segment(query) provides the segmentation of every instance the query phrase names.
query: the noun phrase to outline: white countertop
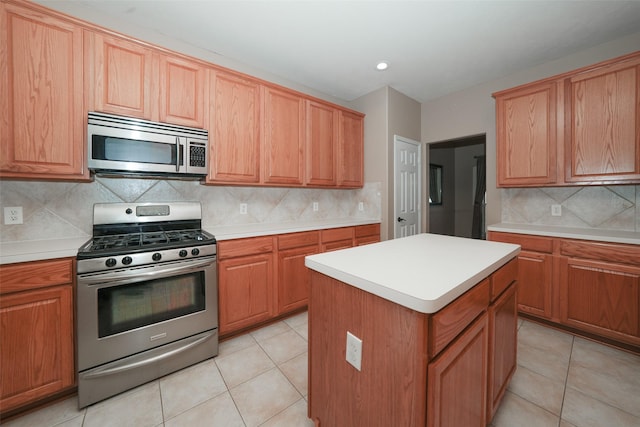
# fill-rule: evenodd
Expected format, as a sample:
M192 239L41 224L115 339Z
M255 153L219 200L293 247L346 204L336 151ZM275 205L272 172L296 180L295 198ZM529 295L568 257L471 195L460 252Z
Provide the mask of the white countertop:
M380 223L380 220L367 219L363 220L346 218L346 219L319 220L304 222L289 222L273 224L241 224L229 226L202 226L205 230L211 233L220 241L241 238L263 236L268 235L307 231L352 226L364 225Z
M0 242L0 265L14 263L76 256L78 248L90 239L90 235L86 237L12 242ZM270 224L251 224L204 228L207 231L213 234L219 241L241 238L314 230L372 224L379 223L379 220L363 220L344 219L340 220L327 220Z
M0 264L5 264L68 257L76 257L78 248L88 241L90 237L76 237L78 238L55 239L14 242L0 243Z
M341 250L306 256L305 265L310 268L333 278L416 311L424 313L435 313L481 281L517 255L521 247L517 245L431 234L420 234L412 236Z
M543 236L575 239L619 243L640 245L640 232L581 228L550 226L520 224L501 223L488 226L489 231Z

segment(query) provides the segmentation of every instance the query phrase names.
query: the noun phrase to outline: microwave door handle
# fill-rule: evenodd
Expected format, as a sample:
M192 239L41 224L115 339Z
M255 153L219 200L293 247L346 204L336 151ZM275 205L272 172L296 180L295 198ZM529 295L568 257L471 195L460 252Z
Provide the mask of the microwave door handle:
M176 137L176 172L179 172L180 166L180 159L182 154L180 142L180 138L178 137Z

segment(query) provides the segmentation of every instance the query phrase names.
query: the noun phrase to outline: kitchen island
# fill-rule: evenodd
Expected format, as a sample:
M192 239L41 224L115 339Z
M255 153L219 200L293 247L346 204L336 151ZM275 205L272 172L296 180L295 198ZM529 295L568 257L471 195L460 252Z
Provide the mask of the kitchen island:
M310 256L304 262L312 271L309 311L309 416L318 426L484 426L491 420L515 369L517 324L516 305L517 245L428 234L421 234L370 245ZM348 344L347 331L355 337ZM347 362L347 355L354 363Z

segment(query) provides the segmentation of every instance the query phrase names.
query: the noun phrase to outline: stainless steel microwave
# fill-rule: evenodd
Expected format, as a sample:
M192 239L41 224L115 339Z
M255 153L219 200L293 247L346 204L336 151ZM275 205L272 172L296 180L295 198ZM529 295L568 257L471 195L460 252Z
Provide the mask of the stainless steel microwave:
M88 167L93 173L110 176L129 176L169 178L199 179L207 175L208 169L208 130L181 126L101 113L88 112Z

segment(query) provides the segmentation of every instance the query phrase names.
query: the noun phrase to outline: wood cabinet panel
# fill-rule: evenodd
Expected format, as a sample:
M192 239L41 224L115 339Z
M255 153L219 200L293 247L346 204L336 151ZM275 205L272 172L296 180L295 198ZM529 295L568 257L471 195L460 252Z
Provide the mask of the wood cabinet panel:
M355 245L358 246L373 243L380 242L380 223L377 224L363 225L355 227Z
M160 54L160 92L160 121L175 124L200 128L205 128L205 106L208 106L208 81L206 77L207 69L199 63L176 57Z
M427 382L428 397L427 426L432 427L457 426L484 427L486 418L487 383L488 325L487 315L485 313L445 351L434 361L429 364Z
M339 150L338 186L345 187L362 187L364 178L364 119L363 115L347 111L340 111L339 120Z
M152 99L154 99L153 93L157 91L157 59L152 49L124 39L95 32L86 32L86 38L88 46L88 66L90 83L89 87L92 88L91 110L95 111L135 117L148 120L152 119L154 115Z
M516 284L512 283L508 289L488 308L489 320L489 359L488 368L489 384L487 396L487 424L489 424L496 412L508 385L516 369L517 363L517 329L518 325L516 295Z
M218 71L210 71L211 104L209 121L213 129L210 133L210 171L206 182L256 183L260 182L260 154L261 150L260 111L260 85L255 81Z
M542 84L496 96L497 140L497 174L498 186L503 186L523 184L541 184L554 183L556 179L556 150L557 138L556 113L557 99L555 82L547 82Z
M273 236L263 236L265 237L260 237L237 239L221 241L217 243L217 255L219 260L236 257L264 253L269 253L273 252L274 246Z
M633 60L617 63L575 76L567 80L567 115L571 118L567 120L566 157L566 178L567 182L640 180L640 104L638 100L640 96L640 57Z
M273 300L273 268L274 256L270 253L221 260L218 264L219 272L219 299L220 303L219 326L220 335L224 335L256 324L269 319L275 315Z
M30 8L2 2L0 6L0 67L2 71L0 79L0 141L0 177L58 179L73 180L89 178L85 161L86 119L83 91L83 45L82 28L68 21L44 14Z
M561 319L565 324L613 338L622 339L640 345L640 266L625 266L614 264L570 258L563 258L560 264L561 286Z
M491 276L491 301L495 300L509 285L516 280L518 272L518 259L513 259L499 269L496 273Z
M269 87L264 87L264 125L263 136L264 140L263 147L264 171L263 182L269 184L289 184L302 185L304 181L305 149L305 100L295 94Z
M319 248L317 244L281 250L278 253L278 313L282 314L299 308L304 307L308 304L311 274L311 270L307 269L305 265L305 256L319 253Z
M469 291L462 295L438 312L429 317L429 359L434 358L450 343L477 317L486 309L489 303L490 279L485 279Z
M71 258L29 262L4 265L0 267L2 281L0 285L0 295L15 292L31 290L47 286L61 285L73 283L74 279L74 260Z
M301 232L284 234L278 236L278 250L288 249L300 247L305 246L310 246L314 245L318 247L320 234L319 231L310 231L308 232Z
M339 118L339 114L337 109L329 105L323 104L315 101L307 100L306 105L307 122L306 123L307 130L306 137L306 175L307 173L306 183L311 185L328 186L335 186L337 178L336 174L337 170L338 122Z

